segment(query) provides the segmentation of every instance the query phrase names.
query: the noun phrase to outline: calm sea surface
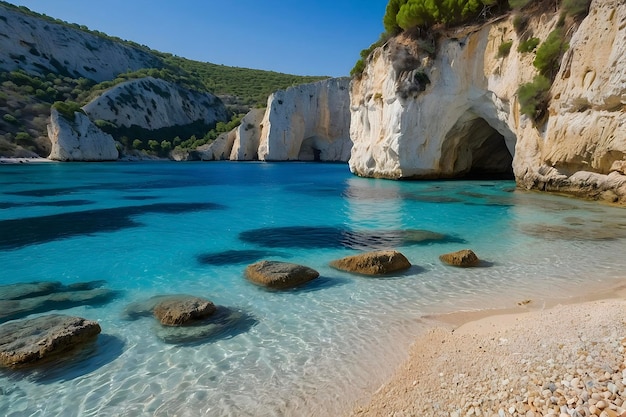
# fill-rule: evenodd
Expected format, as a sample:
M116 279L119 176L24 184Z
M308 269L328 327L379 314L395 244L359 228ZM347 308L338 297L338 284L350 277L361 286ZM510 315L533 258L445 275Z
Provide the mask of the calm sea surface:
M0 285L38 281L58 281L64 285L90 282L82 287L113 291L93 304L73 303L53 312L97 320L103 329L96 345L75 361L49 365L41 371L1 371L0 376L0 416L324 416L345 413L365 391L376 389L405 356L411 340L425 328L419 317L432 312L515 306L516 300L531 299L535 302L611 285L623 277L626 269L626 210L566 198L516 190L513 181L398 182L354 177L345 164L267 163L145 163L0 165ZM141 302L166 294L193 294L211 299L223 313L202 338L166 332L151 317L129 314ZM320 278L298 289L282 292L268 291L247 282L242 273L247 265L263 258L304 264L320 271ZM355 276L328 268L328 261L364 250L397 248L415 265L408 272L382 278ZM438 255L465 248L471 248L485 261L481 268L457 269L441 265Z

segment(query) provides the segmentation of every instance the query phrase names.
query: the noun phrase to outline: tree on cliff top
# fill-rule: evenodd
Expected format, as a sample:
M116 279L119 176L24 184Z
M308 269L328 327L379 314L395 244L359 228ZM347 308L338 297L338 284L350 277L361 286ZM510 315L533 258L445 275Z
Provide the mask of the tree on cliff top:
M448 26L457 25L471 20L479 16L486 8L497 4L499 0L390 0L387 6L385 15L383 19L385 30L389 33L397 33L402 30L406 30L415 27L428 27L438 24L444 24Z

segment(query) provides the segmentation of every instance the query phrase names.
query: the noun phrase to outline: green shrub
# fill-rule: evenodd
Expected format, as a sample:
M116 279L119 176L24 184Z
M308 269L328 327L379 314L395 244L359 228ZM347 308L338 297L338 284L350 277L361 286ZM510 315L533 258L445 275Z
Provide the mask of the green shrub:
M548 94L550 87L550 80L541 74L534 77L533 82L523 84L518 88L517 93L520 106L520 112L534 120L538 119L545 108L548 100Z
M508 2L511 8L514 9L521 9L527 5L532 1L530 0L508 0Z
M508 41L501 43L498 49L498 57L505 57L509 55L513 42L514 41Z
M528 22L528 17L525 15L520 14L516 14L514 17L512 22L515 32L519 35L526 29Z
M482 10L484 6L496 4L496 0L452 0L444 1L422 0L406 0L399 8L396 17L397 26L405 30L416 27L429 27L435 24L444 24L450 26L457 25L477 17Z
M350 75L352 77L357 77L361 75L365 69L365 63L363 59L361 57L356 63L352 69L351 68Z
M534 51L540 43L540 39L535 37L533 37L520 43L517 49L519 53L526 53Z
M590 4L590 0L562 0L562 8L568 15L576 17L577 16L584 16L588 14Z
M559 66L559 61L562 54L569 46L565 41L564 36L564 32L562 28L558 28L551 32L543 43L537 50L536 56L533 64L540 72L543 76L551 76L555 74Z
M71 101L67 101L65 102L61 101L57 101L52 104L52 108L54 108L64 117L69 120L73 121L75 117L74 113L78 112L85 114L81 107L78 103Z
M134 139L132 143L132 148L135 149L139 150L143 149L143 143L141 140L137 139Z
M15 137L15 142L22 147L32 145L31 138L31 136L26 132L21 131L17 133Z
M13 115L9 114L5 114L3 117L3 120L9 123L13 124L17 124L18 122L18 121Z

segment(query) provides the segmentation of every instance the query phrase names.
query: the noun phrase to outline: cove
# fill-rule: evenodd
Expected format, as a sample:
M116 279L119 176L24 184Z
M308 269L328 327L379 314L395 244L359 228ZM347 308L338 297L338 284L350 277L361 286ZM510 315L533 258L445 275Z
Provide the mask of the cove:
M425 328L419 317L436 312L511 306L520 300L570 294L580 285L611 285L625 271L626 213L621 209L573 199L517 190L513 181L395 181L359 178L351 175L346 164L302 163L188 163L154 162L149 163L0 165L0 285L51 280L67 287L77 283L103 282L116 294L105 303L64 305L57 313L76 315L98 321L103 329L97 347L66 368L55 366L47 379L44 372L0 372L0 414L89 416L104 415L285 416L338 415L350 409L358 396L379 386L403 358L412 339ZM150 316L129 320L123 314L132 303L167 294L191 294L207 298L235 314L233 328L221 327L208 338L190 341L164 334ZM318 284L286 292L264 291L242 277L245 266L260 259L282 260L306 265L321 272ZM347 274L328 267L330 260L389 245L403 252L415 267L405 273L378 279ZM491 267L459 270L441 264L438 255L466 248L474 250ZM417 239L416 231L428 231L430 239Z

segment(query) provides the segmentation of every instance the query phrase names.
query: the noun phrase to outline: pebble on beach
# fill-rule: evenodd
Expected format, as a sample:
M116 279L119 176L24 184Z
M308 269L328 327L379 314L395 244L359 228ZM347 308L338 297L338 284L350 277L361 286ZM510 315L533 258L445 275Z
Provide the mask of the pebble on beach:
M626 417L626 300L620 299L554 307L550 309L514 315L490 317L467 324L455 329L441 325L430 330L414 343L410 359L391 380L376 392L369 403L355 408L351 415L357 416L542 417Z

